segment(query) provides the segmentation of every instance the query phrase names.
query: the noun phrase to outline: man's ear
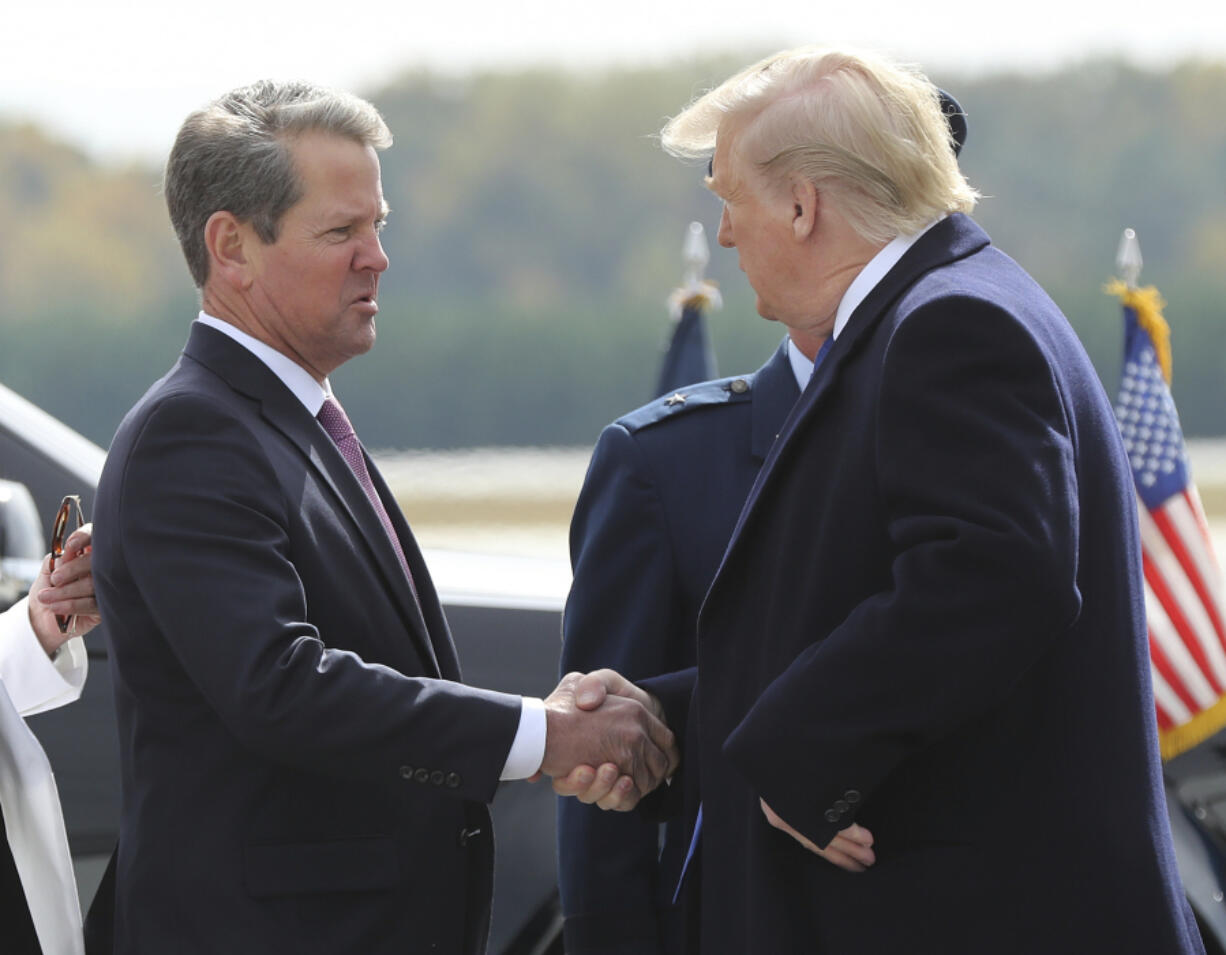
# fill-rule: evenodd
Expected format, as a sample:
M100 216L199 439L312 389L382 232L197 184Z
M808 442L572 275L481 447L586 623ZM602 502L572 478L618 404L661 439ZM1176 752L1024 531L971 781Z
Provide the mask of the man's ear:
M229 211L217 211L210 216L204 227L205 244L210 258L210 277L214 276L232 287L246 289L254 279L251 273L250 244L257 240L250 227L241 222Z
M794 179L791 186L792 216L792 226L794 238L802 242L808 239L816 230L820 211L820 195L815 185L807 179Z

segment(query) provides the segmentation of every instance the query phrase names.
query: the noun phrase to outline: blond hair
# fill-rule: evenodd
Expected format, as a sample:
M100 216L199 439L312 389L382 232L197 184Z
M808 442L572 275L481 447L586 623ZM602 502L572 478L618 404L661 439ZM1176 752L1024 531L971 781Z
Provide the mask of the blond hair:
M950 127L941 109L938 89L917 70L866 54L807 47L778 53L748 67L697 99L663 128L660 139L666 151L679 158L700 159L712 156L720 132L735 134L733 149L772 182L781 184L799 176L824 189L862 237L875 243L914 233L933 219L952 212L971 212L979 196L957 166Z

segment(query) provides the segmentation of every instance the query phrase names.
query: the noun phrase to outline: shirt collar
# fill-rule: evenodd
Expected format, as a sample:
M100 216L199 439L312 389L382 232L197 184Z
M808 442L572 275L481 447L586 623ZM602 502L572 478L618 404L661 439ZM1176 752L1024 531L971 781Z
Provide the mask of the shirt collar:
M267 366L278 379L282 381L313 417L317 416L325 400L331 396L330 382L326 379L322 386L303 368L287 356L228 322L200 311L197 321L201 324L209 326L226 335L249 351Z
M837 309L832 337L837 340L855 310L901 258L927 231L944 217L940 217L930 222L913 235L896 237L881 249L865 266L849 286Z
M805 390L814 368L814 362L805 356L790 337L787 340L787 349L790 366L801 393Z

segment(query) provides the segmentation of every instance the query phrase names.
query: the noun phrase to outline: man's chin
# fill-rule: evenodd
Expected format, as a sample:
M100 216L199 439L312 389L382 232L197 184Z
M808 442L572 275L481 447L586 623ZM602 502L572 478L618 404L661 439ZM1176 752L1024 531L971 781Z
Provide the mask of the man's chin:
M756 309L760 317L764 320L774 322L778 320L771 310L763 302L760 297L756 299Z
M376 322L373 315L362 319L357 332L350 337L351 351L350 357L355 357L369 352L373 347L377 338Z

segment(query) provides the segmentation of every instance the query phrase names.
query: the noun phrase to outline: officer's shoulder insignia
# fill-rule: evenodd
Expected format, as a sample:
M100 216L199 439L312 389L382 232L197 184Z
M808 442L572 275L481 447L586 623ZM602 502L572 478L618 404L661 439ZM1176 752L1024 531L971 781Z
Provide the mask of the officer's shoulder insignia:
M708 381L677 389L619 418L617 422L631 432L662 422L677 418L695 410L742 402L750 399L752 391L752 376L738 376Z

